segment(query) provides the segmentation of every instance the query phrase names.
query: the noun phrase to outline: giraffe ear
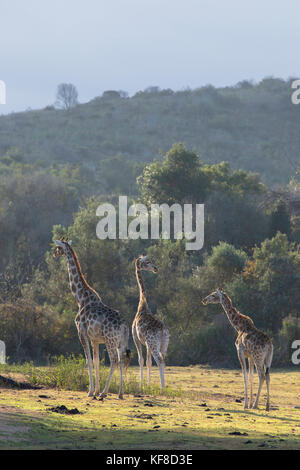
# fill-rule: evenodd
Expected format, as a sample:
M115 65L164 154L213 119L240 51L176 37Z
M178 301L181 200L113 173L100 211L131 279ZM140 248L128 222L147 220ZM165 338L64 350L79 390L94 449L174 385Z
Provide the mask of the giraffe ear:
M72 240L69 240L68 243L70 246L72 244Z

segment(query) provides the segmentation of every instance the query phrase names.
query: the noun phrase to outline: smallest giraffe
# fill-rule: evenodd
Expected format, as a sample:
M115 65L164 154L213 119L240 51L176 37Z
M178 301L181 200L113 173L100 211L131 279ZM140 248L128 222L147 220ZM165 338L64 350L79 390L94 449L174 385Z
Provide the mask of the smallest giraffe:
M160 375L161 389L165 386L164 372L165 364L165 356L167 351L169 340L169 331L162 321L155 317L151 311L147 303L145 289L141 271L150 271L154 273L159 272L153 264L145 255L142 255L135 260L137 284L138 283L140 294L140 298L137 312L132 325L132 334L137 349L140 368L140 378L141 388L143 385L143 370L144 362L142 349L142 345L145 345L147 350L147 358L146 362L148 375L148 385L150 385L152 359L151 356L153 356L160 371Z
M248 358L249 369L250 395L250 403L249 407L256 408L258 407L259 398L264 380L266 380L267 390L267 396L266 411L270 410L270 398L269 393L270 377L269 373L273 356L273 345L269 337L255 326L251 318L240 313L232 304L231 300L226 293L219 288L202 300L203 305L220 303L225 311L229 321L238 333L235 343L244 378L244 385L245 389L244 396L244 408L248 409L248 386L246 360ZM259 385L255 401L253 404L253 374L254 364L255 364L259 379Z

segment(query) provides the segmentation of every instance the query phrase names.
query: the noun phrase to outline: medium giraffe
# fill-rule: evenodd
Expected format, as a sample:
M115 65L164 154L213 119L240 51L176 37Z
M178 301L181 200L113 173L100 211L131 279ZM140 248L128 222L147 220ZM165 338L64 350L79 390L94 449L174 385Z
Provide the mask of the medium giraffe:
M153 315L147 303L144 284L141 271L150 271L154 273L159 272L153 264L144 254L136 259L135 264L137 282L139 287L140 295L139 303L136 315L132 325L132 334L137 349L140 368L140 376L141 388L143 384L143 370L144 362L142 349L142 345L145 345L147 350L147 359L146 361L148 377L148 385L150 385L152 360L151 355L153 356L160 371L160 380L162 389L165 385L164 375L165 357L169 341L169 330L160 320Z
M203 305L220 303L222 306L231 324L237 331L238 335L235 343L239 360L243 371L245 392L244 393L244 409L248 408L247 372L246 361L248 357L249 370L250 394L250 408L257 408L260 394L264 379L266 379L267 391L267 397L266 410L269 411L270 407L269 387L270 381L270 376L269 372L273 355L273 346L269 337L263 332L256 328L251 318L238 312L238 310L232 306L232 302L228 295L219 288L202 300ZM258 390L255 401L253 405L253 367L255 364L259 379L259 383Z
M80 341L83 347L89 370L89 389L88 396L100 396L100 398L104 398L108 392L113 373L119 364L120 370L120 381L119 398L122 399L124 390L123 381L123 369L125 361L126 363L126 370L129 364L130 352L127 348L129 335L129 329L120 313L110 308L103 303L98 293L89 286L84 277L76 254L71 246L71 242L63 238L59 240L55 240L56 247L53 256L56 258L65 255L67 259L70 287L73 294L79 307L79 311L75 319L75 323L77 328ZM109 357L111 366L110 372L105 386L103 391L100 395L99 371L99 343L105 343ZM96 379L96 385L94 388L93 371L93 363L95 371ZM89 342L91 342L93 353L93 362L91 356Z

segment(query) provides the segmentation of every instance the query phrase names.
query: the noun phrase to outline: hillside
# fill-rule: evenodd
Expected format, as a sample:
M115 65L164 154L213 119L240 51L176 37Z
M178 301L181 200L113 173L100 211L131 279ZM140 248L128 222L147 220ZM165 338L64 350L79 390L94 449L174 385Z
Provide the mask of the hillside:
M0 155L4 155L12 147L20 148L20 156L24 161L43 166L61 163L83 164L87 170L97 171L99 162L120 154L127 160L142 163L152 161L155 157L160 159L160 151L165 152L176 142L183 142L198 153L206 163L228 161L232 167L260 173L263 181L270 186L285 185L294 174L299 163L300 136L299 132L300 108L291 103L291 80L286 81L279 79L266 78L256 85L246 81L233 87L215 88L211 86L175 92L151 87L129 98L116 92L107 92L85 104L81 104L69 111L59 110L49 106L42 110L30 111L0 116Z

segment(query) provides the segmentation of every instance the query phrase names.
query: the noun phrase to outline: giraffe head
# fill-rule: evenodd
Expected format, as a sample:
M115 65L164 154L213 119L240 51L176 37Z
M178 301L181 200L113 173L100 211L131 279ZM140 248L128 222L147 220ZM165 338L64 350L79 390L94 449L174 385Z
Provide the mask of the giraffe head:
M147 256L143 254L136 259L136 263L137 267L141 270L150 271L156 274L158 271L158 270L154 264L149 260L148 260Z
M72 241L64 238L63 236L60 240L55 240L56 247L54 251L53 256L55 258L57 258L66 254L67 252L67 248L70 244L71 246Z
M205 305L210 304L214 304L221 303L223 298L223 292L221 288L217 288L216 291L213 292L203 299L202 300L202 304Z

